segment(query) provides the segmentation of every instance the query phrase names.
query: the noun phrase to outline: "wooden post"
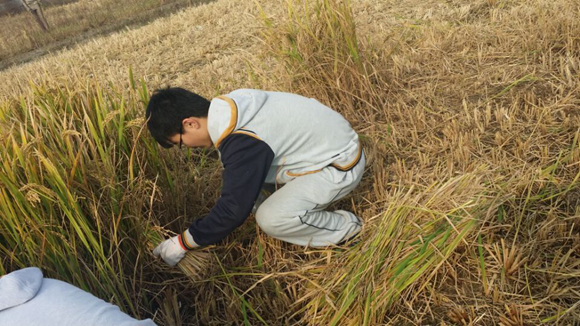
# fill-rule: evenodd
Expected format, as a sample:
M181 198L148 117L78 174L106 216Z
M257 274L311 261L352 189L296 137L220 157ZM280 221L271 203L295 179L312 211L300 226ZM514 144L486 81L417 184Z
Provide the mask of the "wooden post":
M49 27L48 23L44 15L40 1L41 0L21 0L21 1L23 5L26 9L28 11L32 14L39 25L44 31L48 31Z

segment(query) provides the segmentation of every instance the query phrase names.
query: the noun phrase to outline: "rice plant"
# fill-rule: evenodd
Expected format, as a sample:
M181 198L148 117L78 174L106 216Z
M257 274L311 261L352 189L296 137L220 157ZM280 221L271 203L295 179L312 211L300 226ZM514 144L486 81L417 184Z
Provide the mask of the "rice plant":
M52 276L74 283L140 317L154 316L159 324L309 324L313 325L438 324L572 324L580 318L578 309L580 137L578 107L580 8L576 0L480 1L457 3L316 0L308 1L218 1L138 28L104 38L27 65L0 72L0 142L0 273L35 264ZM209 266L184 272L178 268L169 268L150 254L152 247L166 237L183 230L192 219L206 215L219 194L220 171L216 153L161 151L146 134L141 113L150 89L168 84L192 88L212 97L243 86L295 92L318 99L345 115L359 133L368 161L366 174L359 188L335 206L353 211L366 222L357 245L316 249L291 246L262 234L251 217L222 243L208 250ZM142 83L126 77L127 68L138 57L135 75L146 77Z
M148 299L133 289L139 281L132 278L131 274L145 262L143 254L150 252L150 240L158 241L166 234L156 232L151 226L153 222L160 223L158 219L152 220L159 194L158 188L162 186L167 194L176 186L154 142L144 133L143 106L148 97L144 84L138 85L131 79L132 90L125 97L114 90L105 90L96 85L87 85L87 89L74 91L66 87L50 88L46 85L34 85L34 97L3 103L2 140L0 182L2 186L0 194L0 211L3 217L0 221L0 248L3 266L11 269L29 266L41 266L46 274L72 283L102 298L108 298L136 316L142 315L139 305ZM184 272L193 277L204 269L203 261L209 253L201 252L189 254L180 266Z

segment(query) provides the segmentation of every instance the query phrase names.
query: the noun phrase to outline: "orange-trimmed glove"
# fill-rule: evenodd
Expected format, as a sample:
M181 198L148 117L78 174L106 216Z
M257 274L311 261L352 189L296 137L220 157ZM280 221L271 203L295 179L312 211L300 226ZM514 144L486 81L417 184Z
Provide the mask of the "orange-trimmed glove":
M166 240L160 244L153 250L153 254L157 257L161 256L162 259L169 265L173 267L183 258L188 251L200 246L195 243L188 229L183 232L179 236L175 236Z

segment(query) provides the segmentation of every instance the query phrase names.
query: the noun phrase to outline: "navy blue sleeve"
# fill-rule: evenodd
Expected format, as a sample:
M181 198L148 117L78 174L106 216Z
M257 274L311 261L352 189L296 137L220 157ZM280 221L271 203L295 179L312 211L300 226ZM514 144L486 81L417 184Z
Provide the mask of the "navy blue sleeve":
M224 168L222 193L216 204L207 216L196 220L190 225L189 230L195 242L199 245L207 245L216 243L222 240L245 221L249 215L262 187L274 157L274 153L266 143L256 138L242 134L231 134L223 140L219 147Z

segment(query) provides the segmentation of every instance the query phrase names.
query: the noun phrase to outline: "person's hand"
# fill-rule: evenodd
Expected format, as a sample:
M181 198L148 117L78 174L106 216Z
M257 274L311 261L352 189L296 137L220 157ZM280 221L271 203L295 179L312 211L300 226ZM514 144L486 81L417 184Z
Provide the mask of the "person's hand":
M157 257L161 256L162 259L169 265L173 267L183 258L188 251L198 246L193 240L188 230L186 230L181 234L168 239L163 242L159 245L153 250L153 254Z

